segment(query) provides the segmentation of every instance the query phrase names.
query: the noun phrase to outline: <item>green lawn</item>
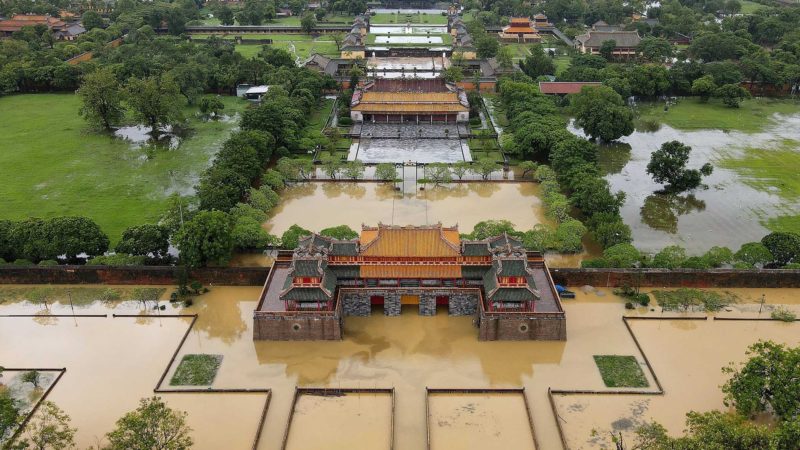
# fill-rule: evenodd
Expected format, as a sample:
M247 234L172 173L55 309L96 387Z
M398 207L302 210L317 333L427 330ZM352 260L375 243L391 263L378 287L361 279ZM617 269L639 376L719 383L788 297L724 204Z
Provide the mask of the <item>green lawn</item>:
M556 77L566 71L569 67L572 59L568 56L555 56L553 60L556 70Z
M761 9L766 7L766 6L758 3L747 0L741 0L741 14L752 14Z
M392 13L374 14L370 19L370 24L374 25L379 24L407 24L405 23L418 24L445 25L449 22L447 16L439 14L409 14L411 15Z
M197 354L188 354L183 357L170 382L171 386L207 386L212 384L223 359L223 355Z
M531 54L529 50L530 44L516 43L504 43L502 45L511 49L513 59L518 60L524 59Z
M314 53L318 53L325 56L334 57L339 56L340 53L335 44L329 36L324 36L314 39L310 36L306 35L268 35L261 35L262 38L273 39L273 43L268 45L285 50L303 59L307 59ZM236 46L236 51L247 57L252 57L258 54L263 44L241 44Z
M673 127L684 130L701 129L711 129L734 130L750 133L754 133L759 131L771 122L771 116L776 113L790 114L800 112L800 102L789 100L780 100L760 98L744 101L739 108L731 108L724 105L719 100L712 100L707 103L702 103L697 97L682 99L675 105L664 111L662 103L646 105L640 108L639 119L655 120Z
M89 130L85 122L78 114L80 99L72 94L30 94L0 97L0 110L13 113L4 115L0 144L0 194L3 206L0 219L43 218L66 215L83 215L94 219L109 236L113 245L126 227L156 221L166 204L166 198L171 192L190 193L197 180L200 172L209 165L213 156L235 126L236 121L220 121L204 122L194 116L196 110L187 108L185 112L192 130L176 150L159 149L149 154L144 150L135 148L127 141ZM248 102L227 96L224 101L228 115L243 110Z
M604 355L594 355L594 359L606 387L613 388L625 387L626 388L642 388L650 386L639 364L634 356Z
M452 42L452 35L446 34L431 34L430 37L437 37L441 38L442 43L435 43L431 44L423 43L378 43L379 46L401 46L405 47L414 46L433 46L450 45ZM370 45L375 44L376 38L380 35L371 33L366 36L366 44ZM412 36L426 37L428 34L407 34L399 35L395 34L395 36L403 37Z

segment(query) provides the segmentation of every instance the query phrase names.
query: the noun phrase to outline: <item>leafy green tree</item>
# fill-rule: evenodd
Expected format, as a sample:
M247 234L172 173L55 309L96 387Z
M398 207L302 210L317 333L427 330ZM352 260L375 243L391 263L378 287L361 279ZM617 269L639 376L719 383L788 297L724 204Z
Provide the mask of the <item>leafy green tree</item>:
M221 211L200 211L180 229L175 237L175 243L180 252L181 259L188 267L200 267L212 264L225 264L230 257L233 246L230 219L227 214Z
M465 175L470 171L470 163L463 161L458 161L451 165L451 170L452 174L456 176L461 181Z
M699 169L686 169L691 149L692 148L678 141L671 141L662 144L661 148L651 154L651 159L647 166L647 173L652 175L654 181L658 183L667 184L667 190L674 192L680 192L697 188L701 185L703 176L712 174L713 168L708 162Z
M612 60L614 50L616 49L617 45L616 41L612 39L613 40L606 40L602 42L599 51L600 55L608 61Z
M128 413L118 420L115 429L107 434L110 450L182 450L190 448L194 443L190 435L191 429L186 423L186 412L173 411L160 397L140 399L139 407L134 411Z
M725 247L714 246L709 249L701 258L706 261L710 267L719 267L725 264L733 263L734 257L733 252L729 248Z
M738 84L726 84L716 89L714 96L721 99L724 104L733 108L738 108L743 100L751 98L749 91Z
M116 245L115 250L118 253L124 253L132 255L151 255L156 258L160 258L167 255L169 244L169 231L165 226L152 224L146 224L127 228L123 233L120 242Z
M337 177L343 169L343 165L341 161L334 157L330 157L322 162L322 167L323 171L329 178L333 179L337 179Z
M749 267L762 266L771 263L774 259L772 254L766 246L760 242L750 242L742 245L738 251L734 255L735 260L747 263Z
M316 27L317 23L315 15L309 11L304 14L301 19L301 29L306 33L311 33Z
M524 178L529 174L533 174L536 170L538 166L537 162L531 161L522 161L518 167L521 171L521 177Z
M200 111L204 114L213 116L214 118L218 118L221 112L225 107L224 103L217 97L204 97L200 100L199 107Z
M97 28L103 28L104 24L102 17L99 13L90 10L83 13L81 17L81 23L83 27L87 30L91 30Z
M579 94L575 94L571 101L572 108L576 118L576 123L590 136L595 139L600 139L604 141L613 141L620 137L629 135L634 131L633 114L625 105L623 99L612 89L606 86L590 87L585 85Z
M660 37L648 36L642 39L637 47L637 51L643 60L650 62L661 63L672 57L673 53L673 49L671 43L666 39Z
M193 211L190 207L189 199L186 197L182 197L178 194L174 193L167 198L167 206L159 219L158 224L164 226L168 231L170 235L173 235L185 221L191 218Z
M79 113L91 124L109 130L123 119L125 114L125 109L123 105L124 92L112 70L108 68L101 68L84 76L83 83L77 91L83 103Z
M257 249L261 250L278 240L277 238L267 233L262 226L262 220L257 220L252 217L245 216L235 218L231 231L231 235L234 247L238 249L247 249L245 250Z
M299 239L304 236L308 236L312 234L312 232L303 228L298 225L294 224L287 229L282 235L280 240L282 248L292 250L298 247L299 243Z
M19 409L20 406L16 400L9 394L7 390L2 390L0 393L0 437L10 434L11 430L15 429L21 417Z
M85 253L89 257L101 255L109 249L109 239L106 235L94 221L85 217L67 217L52 218L46 222L45 231L49 241L48 259L55 259L63 254L68 261L75 260L79 254Z
M432 163L424 167L425 178L435 185L446 184L452 182L452 176L448 165L443 163Z
M679 246L674 245L665 247L654 256L651 265L652 267L661 268L674 269L680 267L687 258L686 255L685 249Z
M197 188L197 196L200 202L200 209L205 210L212 210L227 211L236 204L250 187L250 182L240 173L233 168L227 167L212 167L204 173Z
M227 5L221 5L215 9L215 13L216 17L220 20L221 24L228 26L232 25L235 23L233 10Z
M631 243L620 243L609 247L603 251L603 259L609 267L626 268L636 267L642 258L641 254Z
M522 233L515 230L513 223L507 220L489 220L478 222L474 227L472 233L468 235L468 239L481 240L486 239L490 237L499 236L505 233L511 236L519 237Z
M471 171L476 174L480 176L484 180L488 180L492 174L496 171L500 170L500 166L495 162L491 160L487 159L482 159L473 163L471 167Z
M558 251L565 253L575 253L583 251L582 239L587 230L585 226L580 221L573 219L568 219L561 223L560 223L556 229L554 237L555 241L558 242Z
M800 254L800 234L789 232L773 232L762 238L761 242L774 258L774 262L780 265L784 265L798 261L798 257Z
M359 237L358 233L347 225L338 226L326 228L320 231L319 235L330 237L336 239L355 239Z
M554 75L556 70L553 59L546 55L541 44L535 44L528 48L531 54L519 63L521 69L525 74L534 79L544 75Z
M592 233L596 241L604 248L608 248L620 244L632 242L631 230L630 227L620 220L619 216L615 216L613 220L603 221L594 226Z
M513 56L511 47L507 46L500 46L496 54L496 60L500 68L504 70L509 70L513 69Z
M261 180L261 184L268 186L273 190L277 192L281 190L285 187L285 181L284 176L280 172L275 169L268 169L263 175Z
M343 177L348 178L355 181L363 177L365 170L364 163L358 160L349 161L342 166L342 173Z
M69 427L71 418L54 403L50 401L43 401L39 406L35 414L32 419L25 428L25 436L21 443L20 447L25 449L48 450L57 450L77 448L74 439L77 429Z
M181 98L180 90L176 82L168 77L155 76L142 79L133 78L128 81L126 99L137 120L151 128L151 133L157 136L160 132L159 127L176 123L182 118L181 107L184 102Z
M397 171L395 165L391 163L381 163L376 166L375 171L375 177L380 180L387 181L394 181L397 177Z
M458 66L453 65L453 66L448 67L441 72L441 77L446 81L451 83L455 83L459 82L463 80L464 76L463 70Z
M499 42L494 37L484 34L475 39L476 51L478 58L485 59L495 57L499 49Z
M698 96L703 102L707 102L710 97L714 95L717 90L717 86L714 81L713 77L706 75L695 80L692 84L692 94Z
M749 347L747 354L749 358L744 364L738 367L732 364L724 369L725 373L731 374L731 378L723 385L722 390L725 394L725 406L732 406L741 414L748 417L764 412L770 412L778 418L787 420L795 418L800 410L800 383L796 382L800 374L800 347L792 348L770 341L759 341Z
M590 177L576 187L571 196L572 203L586 215L590 217L598 213L609 213L619 215L619 209L625 201L625 193L620 191L614 194L611 193L608 182L604 179L595 177Z

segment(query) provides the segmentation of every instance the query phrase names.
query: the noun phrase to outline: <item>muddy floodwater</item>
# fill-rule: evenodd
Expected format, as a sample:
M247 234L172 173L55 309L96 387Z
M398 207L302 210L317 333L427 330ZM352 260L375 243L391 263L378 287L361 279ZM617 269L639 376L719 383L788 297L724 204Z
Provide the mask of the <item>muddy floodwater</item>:
M656 251L666 246L676 244L686 247L691 254L698 254L714 246L726 246L736 250L742 243L760 240L769 230L762 224L766 219L789 213L794 215L800 205L780 198L777 185L773 189L757 190L747 184L747 180L732 170L720 167L719 161L728 158L742 158L749 148L775 149L788 141L800 142L800 115L775 115L773 123L761 132L751 134L733 131L709 130L681 131L663 124L656 132L636 131L631 135L620 139L618 143L602 148L598 159L613 191L621 190L627 194L621 212L623 219L632 229L635 246L646 251ZM713 175L703 178L708 188L670 195L658 194L662 187L645 172L651 154L664 143L675 139L692 147L689 168L698 168L707 161L714 165ZM570 125L570 129L574 134L583 135L582 131Z
M283 192L280 204L274 209L265 225L268 232L279 235L293 224L298 224L307 229L318 231L327 227L345 224L356 230L363 224L374 225L378 223L404 225L423 225L441 222L447 226L458 225L461 232L471 232L476 223L484 220L501 219L509 220L520 230L527 230L540 223L551 223L544 215L544 209L539 197L540 187L533 183L466 183L435 187L404 194L394 190L392 185L373 183L305 183L288 188Z
M390 449L392 402L391 394L349 393L338 396L325 396L306 394L300 395L294 411L291 428L287 441L287 450L323 449L340 450L373 450Z
M431 450L459 449L464 450L481 450L489 448L528 450L535 450L534 442L522 393L515 394L499 393L482 394L464 393L438 393L429 395Z
M179 362L184 354L215 354L223 358L212 389L271 389L272 396L258 449L280 449L297 387L395 388L395 449L420 450L427 444L426 387L458 389L523 387L532 413L537 441L542 449L562 448L547 394L548 388L606 390L592 355L631 355L645 368L645 361L623 323L622 316L672 317L686 314L624 309L623 301L606 289L578 291L576 299L565 301L568 342L479 342L472 317L448 317L444 310L428 318L407 307L401 316L345 317L343 341L326 342L253 342L252 316L261 287L212 287L210 292L196 298L193 307L174 306L165 301L171 289L165 290L160 303L167 308L157 314L198 314L197 320L176 357ZM7 367L64 367L68 370L49 396L72 417L80 448L98 444L122 414L135 408L139 398L150 396L164 370L169 381L177 366L166 367L191 322L190 318L160 317L111 317L111 313L153 314L152 301L144 311L140 302L92 302L75 307L76 314L105 314L109 317L54 317L72 311L66 300L53 301L49 312L18 297L0 300L0 314L34 314L38 317L0 317L0 365ZM745 348L762 337L797 345L800 338L800 323L657 320L631 322L631 326L666 390L664 396L566 396L556 400L568 440L579 448L601 448L602 443L591 441L592 430L631 429L630 424L651 417L664 423L671 433L680 433L688 409L707 410L721 407L721 366L743 359ZM171 406L187 411L197 449L250 449L257 430L266 394L180 393L160 394ZM316 422L315 431L333 428L346 438L364 432L363 442L381 443L369 448L381 448L388 436L385 398L349 397L332 403L322 399L310 409L300 402L295 424ZM765 312L781 303L799 311L800 290L760 289L732 289L742 301L718 316L757 317L761 293L766 295ZM529 440L517 431L528 417L516 406L503 409L502 428L493 427L504 448L529 448ZM474 411L492 411L497 408L479 401ZM644 371L651 388L656 385L648 370ZM317 415L337 414L329 423ZM451 412L460 406L435 404ZM375 425L367 434L362 427L368 423ZM488 414L483 426L494 427ZM324 446L336 448L336 440Z

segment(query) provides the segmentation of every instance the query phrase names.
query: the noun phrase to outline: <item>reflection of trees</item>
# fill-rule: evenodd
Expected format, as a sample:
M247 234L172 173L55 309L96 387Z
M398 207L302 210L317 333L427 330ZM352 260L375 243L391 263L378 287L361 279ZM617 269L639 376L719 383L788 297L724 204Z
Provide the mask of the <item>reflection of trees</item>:
M677 232L678 220L679 216L687 214L695 211L703 211L706 206L704 201L696 198L693 194L683 195L658 193L654 193L646 198L640 211L640 215L643 222L653 229L664 231L675 234Z
M240 339L242 335L247 329L247 325L242 317L240 301L223 288L216 289L223 292L215 292L213 297L205 294L208 298L199 297L195 302L195 308L192 312L198 314L198 319L193 329L203 331L211 338L219 339L226 344L230 344Z
M492 195L500 190L500 183L490 183L469 183L470 190L476 192L478 196L485 198L491 197Z
M282 195L282 202L295 199L302 198L310 196L314 194L317 188L316 183L309 182L307 183L298 183L291 186L283 190Z
M324 182L326 183L322 183L322 190L327 198L336 198L343 194L354 199L360 199L364 197L366 193L366 188L362 185L358 183Z
M631 158L632 149L630 145L626 143L619 143L615 143L599 146L598 153L598 164L603 175L608 175L620 173L630 160Z
M444 200L448 198L462 198L468 195L469 189L467 184L455 183L455 184L436 186L428 186L425 191L419 191L417 198L424 199L431 201L435 201Z

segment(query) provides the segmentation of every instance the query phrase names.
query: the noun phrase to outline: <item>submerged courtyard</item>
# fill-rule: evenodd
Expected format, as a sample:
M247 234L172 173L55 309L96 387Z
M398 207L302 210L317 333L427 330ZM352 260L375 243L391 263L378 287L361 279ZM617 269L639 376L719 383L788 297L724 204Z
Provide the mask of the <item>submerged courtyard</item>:
M67 368L48 396L72 417L79 446L97 445L117 417L154 391L161 377L160 394L170 406L186 411L197 449L280 449L287 435L286 449L318 446L308 428L312 423L326 423L326 448L380 448L425 449L427 433L432 433L431 448L480 448L502 442L515 448L561 448L561 432L570 448L608 448L610 432L632 433L635 426L656 419L675 435L681 431L686 411L724 408L718 386L725 378L720 368L744 359L746 347L763 338L798 346L798 323L724 319L761 319L780 305L800 312L796 289L730 289L740 300L718 314L662 312L659 307L625 310L623 300L606 289L578 289L576 299L563 301L568 320L568 342L478 342L472 317L422 316L411 307L398 316L348 317L342 342L253 342L252 317L261 287L212 287L189 307L171 306L162 293L163 311L143 309L141 301L84 301L72 309L64 295L70 287L58 285L48 310L24 299L36 286L8 286L0 310L0 341L16 343L0 347L0 358L6 367ZM626 355L633 356L647 379L646 395L602 394L619 390L606 387L593 359L593 355ZM169 386L179 361L188 354L219 354L223 360L211 385L198 387L204 392L180 393L187 386ZM124 289L116 286L83 286L84 290ZM598 394L559 393L570 390L594 391ZM557 421L547 393L550 388L558 417ZM315 388L334 389L335 396ZM264 426L259 421L266 406ZM767 304L759 305L763 293Z

